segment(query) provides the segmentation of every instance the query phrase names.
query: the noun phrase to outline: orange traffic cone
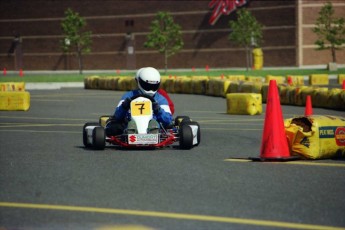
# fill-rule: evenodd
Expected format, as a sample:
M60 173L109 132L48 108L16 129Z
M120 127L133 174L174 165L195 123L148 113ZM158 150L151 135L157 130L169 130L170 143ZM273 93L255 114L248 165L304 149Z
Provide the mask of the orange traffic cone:
M345 80L343 80L342 85L342 89L345 90Z
M307 95L306 100L305 115L305 116L309 116L313 115L312 104L311 96L309 95Z
M23 77L24 75L23 71L24 70L20 69L19 74L20 77Z
M260 158L249 158L253 160L266 161L286 161L299 159L299 157L291 156L290 153L287 138L285 133L284 122L280 102L278 90L276 80L270 80L267 99L266 110L262 140L260 154Z
M293 80L291 76L288 76L287 79L287 84L291 86L293 85Z

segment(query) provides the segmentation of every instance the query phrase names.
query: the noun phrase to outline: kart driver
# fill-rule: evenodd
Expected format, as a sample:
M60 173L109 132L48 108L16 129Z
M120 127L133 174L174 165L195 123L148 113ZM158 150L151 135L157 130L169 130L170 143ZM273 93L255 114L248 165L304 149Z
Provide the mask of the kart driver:
M131 98L134 96L142 94L151 97L156 101L152 103L153 116L153 120L150 120L149 127L156 126L156 129L160 128L157 122L161 123L164 127L169 126L173 121L172 114L167 99L158 92L157 92L159 88L161 79L159 72L155 68L151 67L146 67L138 70L136 74L136 80L138 87L138 89L130 91L124 94L118 104L115 110L114 115L108 122L105 129L107 136L122 134L126 128L126 126L128 130L135 128L130 121L130 113L129 113ZM153 123L157 120L156 124Z
M170 110L172 115L174 115L175 107L174 109L174 104L173 102L166 91L164 89L160 88L156 91L160 94L166 98L168 102ZM136 73L136 80L138 80L139 74L142 69L145 69L143 68L139 69Z

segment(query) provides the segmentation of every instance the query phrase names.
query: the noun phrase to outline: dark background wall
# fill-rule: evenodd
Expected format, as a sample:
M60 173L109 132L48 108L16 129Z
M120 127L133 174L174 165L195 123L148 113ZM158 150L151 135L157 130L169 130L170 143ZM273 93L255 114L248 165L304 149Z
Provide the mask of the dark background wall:
M221 16L214 26L208 24L212 11L208 6L210 0L204 1L182 1L176 0L156 1L82 0L12 0L8 1L0 1L0 68L14 69L20 66L28 70L67 70L78 69L76 57L63 55L58 42L62 39L62 32L60 24L64 17L64 12L68 7L79 13L87 22L87 30L92 31L93 44L91 53L84 56L84 69L132 69L144 66L154 66L158 68L164 68L164 59L156 50L145 48L144 46L151 22L158 11L168 11L173 15L175 22L181 25L185 45L179 53L169 59L169 68L203 68L207 65L213 68L245 67L245 54L243 49L236 46L228 40L230 31L229 20L235 20L235 13ZM264 27L264 42L262 46L264 53L264 66L268 67L277 66L297 66L296 1L268 1L252 0L246 6ZM23 58L21 63L12 55L7 54L15 34L20 34ZM128 41L126 37L128 33L132 33L135 53L131 60L127 54ZM128 21L132 22L133 26L128 26Z

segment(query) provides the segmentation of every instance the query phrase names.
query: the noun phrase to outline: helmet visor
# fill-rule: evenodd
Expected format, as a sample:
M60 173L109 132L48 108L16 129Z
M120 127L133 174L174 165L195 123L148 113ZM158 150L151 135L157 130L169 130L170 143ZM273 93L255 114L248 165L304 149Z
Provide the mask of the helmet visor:
M142 88L146 91L157 91L160 85L160 82L153 84L143 81L140 77L139 79L139 83Z

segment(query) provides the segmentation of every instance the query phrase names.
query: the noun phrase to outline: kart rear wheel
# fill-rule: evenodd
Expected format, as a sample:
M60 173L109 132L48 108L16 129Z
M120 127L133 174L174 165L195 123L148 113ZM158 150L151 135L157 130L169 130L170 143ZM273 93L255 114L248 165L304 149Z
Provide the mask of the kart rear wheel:
M85 123L83 127L83 142L84 146L88 148L88 147L92 147L92 145L88 143L87 138L87 133L85 129L88 126L99 126L99 123L95 122L87 122L89 123Z
M186 121L185 123L184 121L182 125L186 125L190 126L188 125L197 126L198 128L198 130L196 136L197 134L197 142L196 146L198 146L201 140L201 132L199 123L194 121Z
M105 131L103 127L95 127L93 130L92 134L93 142L93 147L98 150L103 150L105 147Z
M179 135L180 136L179 141L179 145L181 149L191 149L193 146L193 135L191 127L188 125L184 125L186 124L182 125L179 131L180 132Z

